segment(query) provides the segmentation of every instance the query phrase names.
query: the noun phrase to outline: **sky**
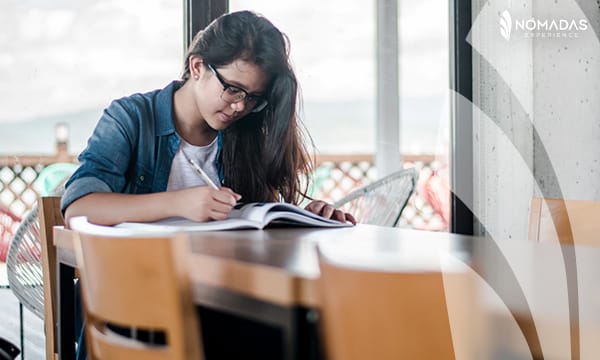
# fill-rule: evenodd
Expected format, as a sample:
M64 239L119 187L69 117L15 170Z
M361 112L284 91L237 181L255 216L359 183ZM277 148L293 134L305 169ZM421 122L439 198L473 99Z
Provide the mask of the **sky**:
M146 91L161 87L180 74L183 50L182 44L181 1L145 1L140 13L139 2L128 0L78 1L47 1L0 0L0 122L15 121L41 116L80 111L92 107L105 107L111 99L135 92Z
M146 0L141 8L136 0L70 1L52 1L0 0L0 80L0 100L0 121L11 121L68 110L77 111L132 92L149 90L177 77L181 68L182 49L181 0ZM265 15L291 38L292 56L306 101L326 101L367 99L374 97L375 55L375 4L373 0L285 0L231 0L230 10L252 9ZM403 93L408 96L431 94L433 89L447 85L445 70L436 64L444 61L444 28L448 26L439 0L413 1L400 2L400 32L403 38L401 68L406 69L419 69L423 71L407 71L402 74Z
M352 101L375 97L375 70L376 0L230 0L230 10L253 9L263 14L291 38L291 53L307 100L323 101L344 99ZM401 77L401 85L404 96L430 96L448 88L448 8L448 4L441 0L399 0L399 32L401 39L400 48L401 54L400 67L405 70Z

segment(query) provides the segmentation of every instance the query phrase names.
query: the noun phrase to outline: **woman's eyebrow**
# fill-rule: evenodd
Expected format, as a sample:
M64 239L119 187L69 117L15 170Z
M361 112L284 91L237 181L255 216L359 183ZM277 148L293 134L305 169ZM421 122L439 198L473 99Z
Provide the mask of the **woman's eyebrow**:
M263 96L265 92L264 90L259 92L249 92L246 86L236 81L230 80L229 80L221 73L220 75L224 82L229 85L242 89L248 93L249 95L258 96Z

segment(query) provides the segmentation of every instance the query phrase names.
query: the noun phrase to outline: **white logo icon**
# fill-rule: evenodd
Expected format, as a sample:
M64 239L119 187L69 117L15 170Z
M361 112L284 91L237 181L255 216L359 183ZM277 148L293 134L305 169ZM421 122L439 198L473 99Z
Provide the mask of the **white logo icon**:
M507 9L500 14L500 31L501 35L505 38L506 41L509 41L510 39L512 27L512 19L510 14Z

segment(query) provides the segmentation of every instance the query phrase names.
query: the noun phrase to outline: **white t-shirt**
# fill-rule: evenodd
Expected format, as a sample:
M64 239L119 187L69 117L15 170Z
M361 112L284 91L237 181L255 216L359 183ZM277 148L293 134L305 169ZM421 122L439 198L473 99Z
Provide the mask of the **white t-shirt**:
M209 145L203 146L198 146L192 145L181 139L181 143L179 148L173 159L168 181L167 191L172 191L197 186L203 186L207 185L185 157L182 151L191 159L195 161L206 173L215 184L220 184L217 170L215 163L218 148L217 143L217 137Z

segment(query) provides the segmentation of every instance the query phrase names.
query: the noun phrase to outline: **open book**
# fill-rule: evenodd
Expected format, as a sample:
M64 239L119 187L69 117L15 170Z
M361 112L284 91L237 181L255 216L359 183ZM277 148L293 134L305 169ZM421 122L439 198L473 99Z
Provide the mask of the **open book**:
M238 229L262 229L268 226L325 227L332 228L353 226L348 223L342 223L335 220L327 219L291 204L285 203L277 203L273 202L261 203L255 203L239 204L235 206L226 220L203 222L197 222L183 218L171 218L149 223L138 223L128 222L117 225L117 227L139 230L150 231L154 230L159 231L184 231L188 232L197 231L208 231Z

